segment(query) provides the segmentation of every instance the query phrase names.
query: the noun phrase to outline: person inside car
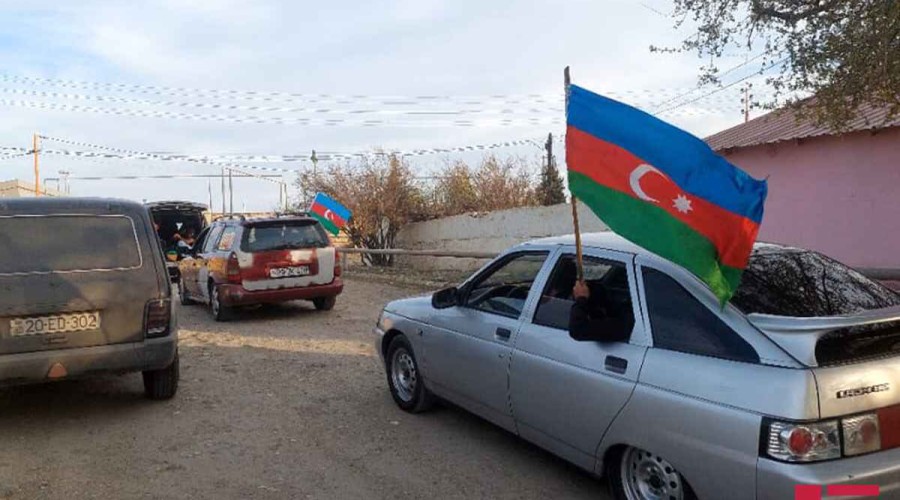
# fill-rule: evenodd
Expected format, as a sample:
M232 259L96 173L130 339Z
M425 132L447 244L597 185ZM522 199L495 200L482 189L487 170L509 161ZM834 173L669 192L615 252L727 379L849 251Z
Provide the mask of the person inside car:
M195 234L193 229L189 228L185 230L185 234L183 237L180 233L176 233L174 237L177 242L176 245L179 255L183 256L184 255L190 253L192 249L195 242Z
M570 336L576 340L592 340L606 342L627 341L634 323L624 321L607 307L608 302L605 298L605 294L602 284L594 282L589 284L582 280L577 280L572 290L572 296L575 301L570 311L569 330Z

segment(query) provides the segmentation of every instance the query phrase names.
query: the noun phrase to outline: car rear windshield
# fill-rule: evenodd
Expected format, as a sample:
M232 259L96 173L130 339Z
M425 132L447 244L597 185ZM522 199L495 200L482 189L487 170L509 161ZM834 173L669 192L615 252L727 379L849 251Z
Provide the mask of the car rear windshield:
M900 305L900 295L844 265L815 252L781 247L765 247L754 250L741 282L731 302L744 312L799 317L850 315L863 311Z
M320 224L315 221L274 221L254 224L247 227L243 233L241 244L241 251L250 252L328 247L329 239Z
M133 221L126 216L95 216L85 215L69 216L55 215L51 216L17 216L0 218L0 274L39 273L85 271L98 271L133 268L141 266L141 257Z

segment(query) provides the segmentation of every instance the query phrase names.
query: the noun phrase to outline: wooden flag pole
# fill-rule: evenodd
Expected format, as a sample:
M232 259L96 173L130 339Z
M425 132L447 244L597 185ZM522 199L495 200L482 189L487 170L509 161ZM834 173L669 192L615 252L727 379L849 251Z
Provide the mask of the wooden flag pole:
M571 197L571 204L574 229L576 252L576 256L577 278L579 281L583 280L583 264L582 247L579 222L577 208L577 199L570 191ZM570 89L570 74L568 65L564 70L565 104L566 112L568 115L568 109Z

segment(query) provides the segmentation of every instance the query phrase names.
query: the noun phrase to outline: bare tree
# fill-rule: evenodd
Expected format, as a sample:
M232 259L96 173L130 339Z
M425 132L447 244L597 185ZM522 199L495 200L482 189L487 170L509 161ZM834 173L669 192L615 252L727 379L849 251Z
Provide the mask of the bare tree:
M321 191L336 199L350 210L352 215L346 230L352 244L357 247L373 249L393 248L399 231L405 224L426 218L426 204L422 190L416 185L416 181L408 165L398 157L381 155L374 159L362 158L357 165L347 164L332 165L327 170L316 175L308 174L300 178L301 190L308 192ZM393 265L393 256L363 254L364 262L376 265Z

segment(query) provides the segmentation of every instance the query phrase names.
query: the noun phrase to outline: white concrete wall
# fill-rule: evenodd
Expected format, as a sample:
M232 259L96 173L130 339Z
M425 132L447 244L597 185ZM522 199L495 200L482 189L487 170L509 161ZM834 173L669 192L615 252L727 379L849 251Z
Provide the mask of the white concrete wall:
M531 207L484 213L466 214L407 225L399 231L396 248L494 252L500 252L513 245L536 238L573 233L571 207L568 203L545 207ZM469 270L477 268L484 264L485 260L450 258L418 257L407 257L398 259L398 265L407 265L420 270ZM608 229L584 204L579 203L578 212L582 232L595 232Z

